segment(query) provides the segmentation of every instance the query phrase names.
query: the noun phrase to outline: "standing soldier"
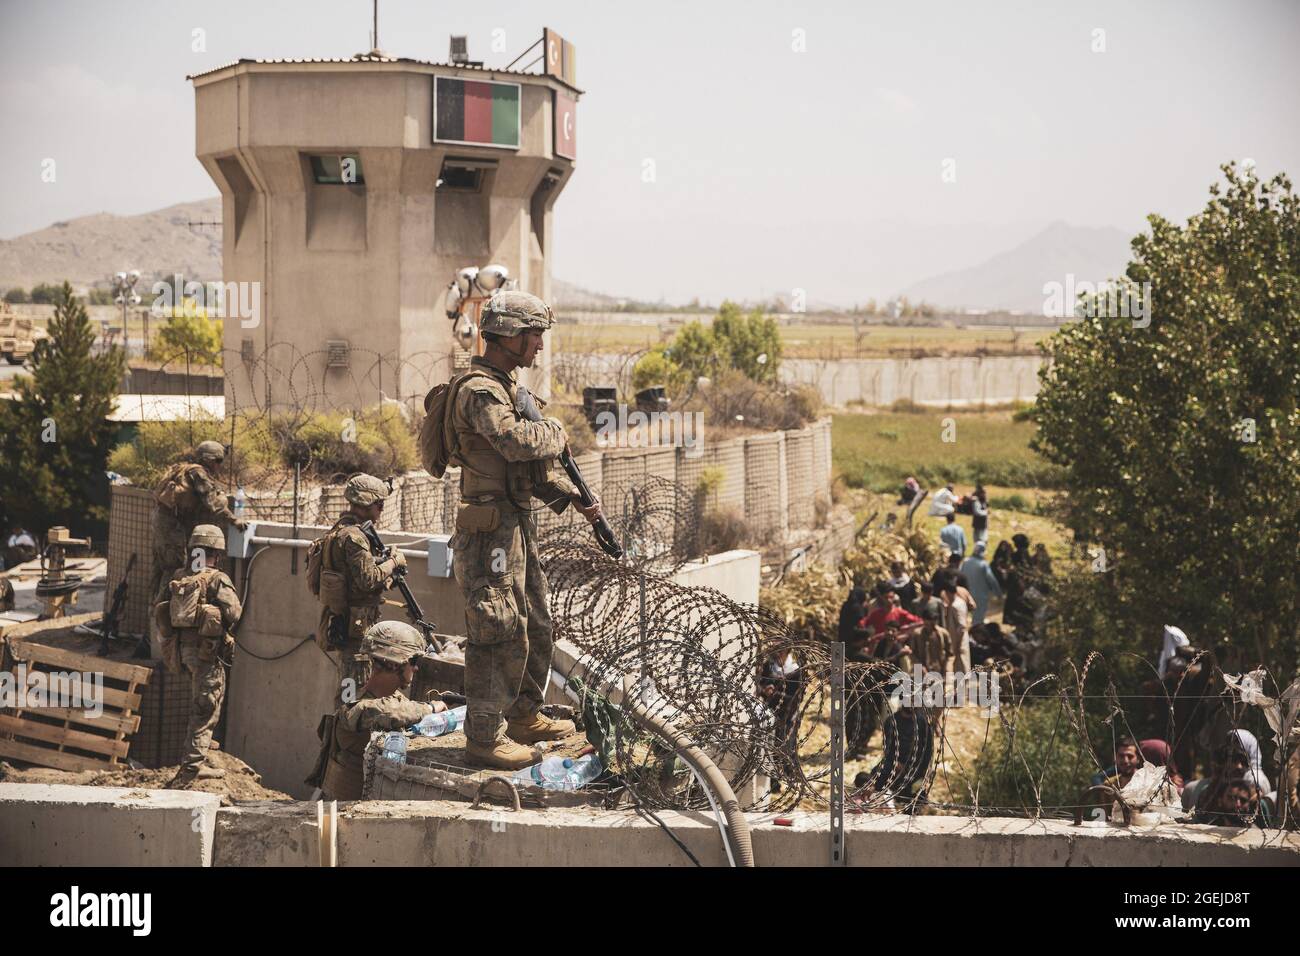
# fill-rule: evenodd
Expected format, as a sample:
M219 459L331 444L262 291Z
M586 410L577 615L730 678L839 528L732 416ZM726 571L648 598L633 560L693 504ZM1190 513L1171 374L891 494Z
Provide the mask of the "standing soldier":
M230 579L219 567L226 546L222 530L213 525L197 526L187 542L192 563L177 571L168 585L167 614L180 665L190 675L192 695L187 735L188 747L181 770L173 784L183 785L195 779L224 776L224 771L209 764L207 758L219 719L226 686L225 664L220 655L233 646L232 632L237 625L242 611L238 596Z
M350 506L321 540L319 598L323 606L317 633L317 642L326 653L336 657L339 686L335 702L352 701L367 676L366 660L356 658L367 629L378 621L384 591L391 587L394 571L406 567L406 558L395 548L390 558L380 561L376 559L360 526L367 521L378 522L392 489L386 482L366 474L356 474L346 482L343 496ZM351 688L345 699L344 686Z
M472 359L470 369L452 383L446 407L449 461L461 467L461 498L453 541L453 570L466 605L467 639L465 670L467 761L483 766L515 770L536 762L534 749L523 745L562 737L574 731L573 721L549 719L539 712L551 671L552 641L546 582L538 557L536 524L531 500L534 496L559 514L571 503L592 523L600 517L599 501L584 509L577 490L566 477L551 474L552 461L568 444L563 425L555 419L528 421L519 411L521 396L513 370L531 367L543 346L543 333L552 325L552 310L538 297L519 292L496 292L485 306L482 322L485 353Z
M316 773L306 782L322 789L325 799L356 800L362 798L364 753L374 731L404 730L432 713L448 709L444 702L423 703L410 700L401 690L411 685L416 669L415 659L424 652L426 643L422 634L411 625L397 621L383 621L369 628L358 651L372 662L373 669L356 702L340 706L333 716L324 719L320 728L322 750Z
M217 488L215 480L223 464L225 453L222 445L215 441L204 441L181 461L171 465L154 488L155 510L152 539L152 589L155 603L166 600L167 585L176 571L187 566L186 544L194 529L201 524L221 526L231 524L242 529L247 525L231 513Z

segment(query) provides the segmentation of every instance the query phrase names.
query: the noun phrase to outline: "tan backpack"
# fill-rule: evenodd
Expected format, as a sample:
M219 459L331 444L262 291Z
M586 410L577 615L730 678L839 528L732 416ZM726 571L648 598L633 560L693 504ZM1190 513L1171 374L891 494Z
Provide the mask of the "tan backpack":
M172 628L196 629L200 622L200 610L204 603L207 587L208 574L202 571L192 575L169 582L169 620Z
M207 602L208 593L221 572L213 568L206 568L191 575L169 582L169 618L173 628L192 628L198 630L200 636L210 637L219 636L224 632L219 606Z
M158 505L170 511L175 512L192 497L190 488L186 480L187 468L185 463L179 463L170 467L163 476L153 490L153 495Z
M453 457L458 450L458 442L451 424L452 409L461 385L473 376L487 376L486 372L474 368L449 382L436 385L426 396L424 403L426 415L420 429L419 444L422 464L429 473L437 478L442 478Z
M330 567L326 568L326 553L332 546L338 527L337 523L330 531L310 543L307 552L307 584L312 594L325 606L336 614L343 615L347 613L347 600L346 577L332 565L337 557L332 558Z

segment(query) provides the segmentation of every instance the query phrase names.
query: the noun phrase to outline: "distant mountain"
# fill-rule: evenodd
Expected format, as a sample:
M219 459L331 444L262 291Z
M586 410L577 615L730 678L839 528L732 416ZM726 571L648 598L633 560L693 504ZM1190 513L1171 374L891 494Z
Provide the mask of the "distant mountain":
M220 227L186 225L191 222L220 222L223 213L219 196L131 216L123 216L101 213L75 218L10 240L0 240L0 287L29 287L42 282L59 282L66 279L79 288L107 281L115 272L135 268L147 276L180 273L198 280L221 278L221 231Z
M1067 275L1073 274L1075 283L1086 281L1096 283L1122 275L1130 258L1129 235L1116 228L1086 228L1055 222L1033 237L972 267L938 275L907 287L902 294L912 302L923 301L943 307L1015 311L1042 314L1045 297L1043 286L1051 281L1067 285Z

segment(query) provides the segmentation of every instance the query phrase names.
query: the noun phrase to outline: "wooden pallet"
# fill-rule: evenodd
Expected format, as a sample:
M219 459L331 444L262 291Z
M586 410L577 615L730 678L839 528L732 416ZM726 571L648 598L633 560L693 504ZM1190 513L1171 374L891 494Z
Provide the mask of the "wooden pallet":
M94 717L83 709L63 707L20 708L0 711L0 758L66 771L105 770L122 767L129 752L130 738L140 727L141 692L152 674L151 668L41 644L29 639L9 637L5 642L6 668L17 677L19 664L26 664L26 671L99 673L103 675L102 697L103 713Z

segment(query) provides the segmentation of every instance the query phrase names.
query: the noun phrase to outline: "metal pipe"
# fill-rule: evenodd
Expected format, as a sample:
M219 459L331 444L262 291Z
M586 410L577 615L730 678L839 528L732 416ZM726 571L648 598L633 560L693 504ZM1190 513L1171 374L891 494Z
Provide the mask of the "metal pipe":
M312 544L313 540L298 538L284 538L259 536L255 535L250 540L250 544L300 548L306 548ZM427 550L408 547L399 547L395 549L399 551L406 557L427 560L429 555Z
M658 735L671 744L676 754L682 758L717 797L730 830L736 859L741 867L755 867L748 824L730 784L712 759L687 735L665 720L649 713L637 699L635 680L631 675L624 675L622 707L635 721Z

